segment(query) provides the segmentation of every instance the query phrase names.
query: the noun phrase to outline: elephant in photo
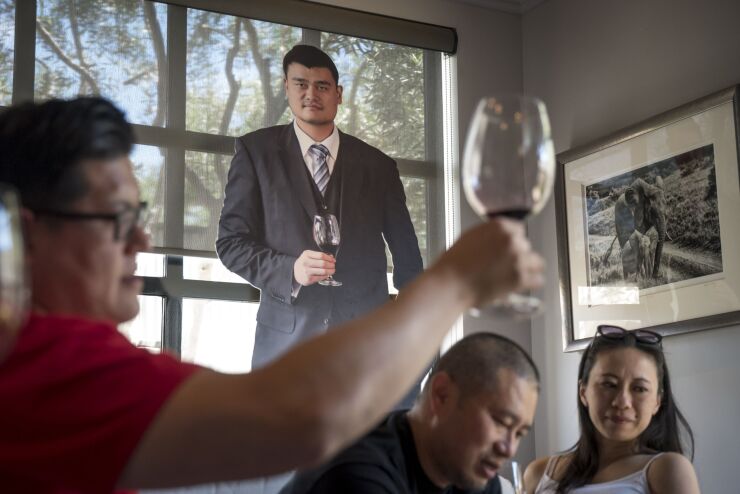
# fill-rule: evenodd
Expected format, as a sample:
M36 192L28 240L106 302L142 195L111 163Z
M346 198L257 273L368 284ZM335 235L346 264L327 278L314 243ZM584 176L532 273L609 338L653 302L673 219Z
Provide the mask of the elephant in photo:
M653 277L655 258L655 254L657 243L657 232L655 228L650 228L645 235L636 230L632 233L621 250L621 257L625 278L634 273L643 278L648 278Z
M655 184L651 185L642 179L636 179L620 196L614 206L614 215L616 235L620 245L623 270L625 279L632 274L641 274L646 277L657 278L659 271L663 247L666 236L666 205L662 178L658 176L655 180Z

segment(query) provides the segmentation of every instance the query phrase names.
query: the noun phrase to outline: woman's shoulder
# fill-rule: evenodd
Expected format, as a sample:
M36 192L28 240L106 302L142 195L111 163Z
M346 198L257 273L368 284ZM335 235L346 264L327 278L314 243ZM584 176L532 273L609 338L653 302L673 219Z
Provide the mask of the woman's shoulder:
M676 452L668 452L657 455L648 466L647 477L651 492L658 494L663 493L700 493L698 482L694 468L690 460L681 454Z
M544 473L551 457L547 456L545 457L538 458L529 463L525 471L525 477L529 474L536 475L539 479Z
M536 488L539 484L541 479L544 474L550 459L550 457L542 457L530 462L525 470L523 477L523 480L525 488L525 492L530 493L534 493Z
M694 471L692 463L687 457L677 452L665 452L660 454L655 455L649 466L649 472L653 472L657 474L670 474L677 471L688 470Z
M524 482L527 492L533 492L546 472L551 478L559 476L552 472L559 472L567 462L567 455L554 455L539 458L531 462L527 467L524 474ZM550 471L547 470L550 466Z

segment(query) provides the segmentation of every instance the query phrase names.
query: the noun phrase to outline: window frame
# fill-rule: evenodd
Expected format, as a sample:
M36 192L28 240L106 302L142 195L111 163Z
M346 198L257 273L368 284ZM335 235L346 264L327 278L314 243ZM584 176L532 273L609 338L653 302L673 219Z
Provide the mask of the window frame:
M136 144L160 147L164 152L165 183L164 209L168 218L180 219L165 221L164 245L177 245L170 239L182 239L184 227L185 191L185 152L190 151L233 155L234 137L190 131L186 130L186 76L187 26L188 8L215 11L196 0L180 0L173 2L148 1L166 4L167 92L164 127L132 123ZM428 258L433 258L445 249L445 199L443 134L442 53L424 48L425 160L395 159L401 176L424 179L426 183L426 229ZM183 299L190 298L259 303L260 291L248 284L185 279L183 275L183 255L216 258L215 252L165 248L152 248L153 253L164 254L164 277L142 277L145 283L141 294L161 297L163 305L161 349L179 356L181 347ZM37 0L16 0L12 100L13 104L34 100ZM320 44L321 31L302 26L302 42ZM399 21L414 23L386 17L388 23ZM245 16L226 11L226 15ZM454 36L453 53L456 46L456 32ZM323 5L318 8L337 8ZM286 5L292 2L279 0Z

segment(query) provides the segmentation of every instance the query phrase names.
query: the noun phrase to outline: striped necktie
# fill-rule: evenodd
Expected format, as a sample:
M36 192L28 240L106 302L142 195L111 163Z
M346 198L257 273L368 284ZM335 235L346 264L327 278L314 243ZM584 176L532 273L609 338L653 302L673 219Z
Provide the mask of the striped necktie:
M323 196L325 193L330 176L327 162L327 158L329 154L329 150L324 146L320 144L315 144L310 146L309 151L314 161L313 174L313 178L320 192Z

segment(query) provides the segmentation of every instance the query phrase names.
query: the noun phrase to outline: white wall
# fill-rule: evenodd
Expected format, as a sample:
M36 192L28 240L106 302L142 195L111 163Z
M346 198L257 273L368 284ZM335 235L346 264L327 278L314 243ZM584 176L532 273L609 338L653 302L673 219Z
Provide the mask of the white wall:
M550 111L557 151L563 151L702 96L740 82L740 3L736 0L621 0L550 0L524 15L523 32L524 89L543 98ZM694 429L697 449L695 463L704 493L738 492L734 469L740 454L740 362L740 331L734 327L670 337L664 341L678 401ZM552 204L532 223L533 242L549 261L546 294L549 300L546 316L532 323L532 353L544 373L544 389L537 417L536 451L539 456L570 446L577 437L575 385L579 355L561 353L561 316L558 298L557 252L554 210ZM724 252L736 256L734 246L726 246Z

